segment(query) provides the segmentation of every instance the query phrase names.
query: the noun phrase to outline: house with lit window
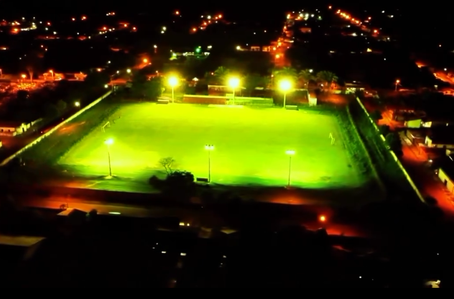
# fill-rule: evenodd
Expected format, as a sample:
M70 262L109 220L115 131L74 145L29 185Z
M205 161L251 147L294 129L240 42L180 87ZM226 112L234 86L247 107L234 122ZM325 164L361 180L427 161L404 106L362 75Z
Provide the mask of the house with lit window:
M8 121L0 120L0 136L14 136L19 135L24 133L28 130L33 126L41 121L42 121L42 119L38 119L36 120L31 122L15 121Z

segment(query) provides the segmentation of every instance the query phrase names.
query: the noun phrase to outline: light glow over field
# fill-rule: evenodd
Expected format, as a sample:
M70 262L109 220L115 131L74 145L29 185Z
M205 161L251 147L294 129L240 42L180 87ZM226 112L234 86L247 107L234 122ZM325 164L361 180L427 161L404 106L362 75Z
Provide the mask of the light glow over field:
M72 148L59 160L59 164L82 175L102 175L108 172L107 150L104 141L110 138L116 141L109 147L113 176L146 181L152 174L162 174L163 169L158 162L161 158L172 157L176 162L176 169L191 171L196 177L206 178L208 174L208 159L205 145L209 144L214 146L215 150L211 151L211 182L220 184L286 186L289 169L288 163L289 157L286 151L291 150L295 153L292 157L292 186L310 188L353 187L361 183L359 174L353 167L338 130L337 120L334 116L302 111L291 111L271 108L265 109L256 109L252 108L234 109L226 107L211 107L199 105L158 105L151 103L126 104L110 117L110 125L104 131L100 126ZM336 137L336 143L331 145L330 133Z

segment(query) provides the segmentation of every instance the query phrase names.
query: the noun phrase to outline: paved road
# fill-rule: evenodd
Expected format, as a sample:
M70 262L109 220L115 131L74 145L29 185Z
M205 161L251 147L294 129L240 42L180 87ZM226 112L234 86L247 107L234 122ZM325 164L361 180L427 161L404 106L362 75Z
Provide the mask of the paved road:
M452 197L442 183L436 176L430 166L427 155L424 150L412 144L407 137L403 136L403 132L401 132L401 137L403 145L403 156L402 163L417 186L423 196L429 196L437 200L437 205L442 209L446 216L450 218L449 220L454 220L454 202Z
M454 85L454 78L448 77L446 73L442 71L435 71L433 74L436 78L452 85Z

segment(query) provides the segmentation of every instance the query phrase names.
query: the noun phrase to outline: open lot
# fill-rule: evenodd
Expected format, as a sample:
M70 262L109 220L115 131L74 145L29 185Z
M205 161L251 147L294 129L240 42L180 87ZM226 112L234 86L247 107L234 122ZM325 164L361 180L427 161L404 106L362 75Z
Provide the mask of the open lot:
M112 138L114 143L109 147L113 175L118 179L145 183L152 174L164 174L163 167L159 165L159 160L164 157L172 157L176 162L176 169L191 171L196 177L208 178L208 153L204 148L206 144L214 145L215 149L211 153L211 178L213 183L224 185L243 185L286 186L289 174L289 156L285 154L287 150L294 150L290 172L292 186L313 189L323 189L361 186L363 182L350 158L338 129L338 125L335 116L307 111L289 111L278 108L260 109L249 108L213 107L198 105L159 105L151 103L124 104L109 117L110 125L103 130L101 125L86 136L58 160L58 164L68 172L77 177L100 177L108 175L108 149L103 141ZM331 146L330 133L336 138L335 144ZM97 184L103 184L104 180L99 180Z

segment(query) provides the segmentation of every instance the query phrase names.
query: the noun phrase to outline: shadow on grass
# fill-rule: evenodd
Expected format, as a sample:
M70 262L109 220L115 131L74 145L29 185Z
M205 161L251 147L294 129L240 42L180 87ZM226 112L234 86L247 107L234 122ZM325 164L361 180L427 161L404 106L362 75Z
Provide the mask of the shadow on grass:
M352 186L320 187L314 185L304 188L293 187L287 189L285 185L277 186L269 186L256 184L240 185L232 185L212 183L210 184L196 184L196 197L200 198L205 197L206 199L213 198L215 202L221 193L229 193L242 200L248 202L262 202L292 205L327 205L335 207L348 207L355 208L373 202L383 200L384 196L374 181L371 180L359 186ZM128 177L116 176L109 178L105 175L92 175L76 176L68 172L62 171L62 167L46 167L42 166L34 169L26 168L21 169L20 180L18 184L30 185L67 186L78 186L78 188L134 193L145 193L156 194L160 190L151 185L149 180L140 180ZM24 180L25 177L29 179Z

